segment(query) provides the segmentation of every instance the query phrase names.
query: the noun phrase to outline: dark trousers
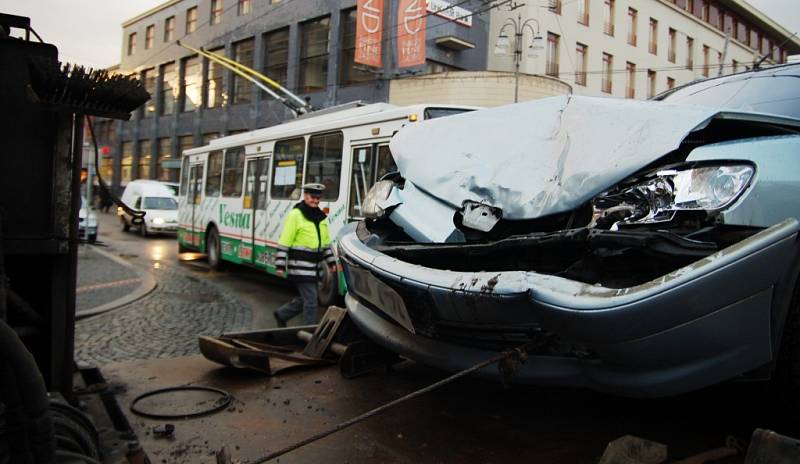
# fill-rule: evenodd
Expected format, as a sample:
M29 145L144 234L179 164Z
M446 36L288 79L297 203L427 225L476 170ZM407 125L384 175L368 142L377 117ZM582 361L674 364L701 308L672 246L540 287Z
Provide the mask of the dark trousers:
M277 317L283 321L288 321L298 314L303 313L303 320L305 325L317 324L318 305L317 298L317 282L295 282L295 285L300 296L294 298L289 302L280 307L276 312Z

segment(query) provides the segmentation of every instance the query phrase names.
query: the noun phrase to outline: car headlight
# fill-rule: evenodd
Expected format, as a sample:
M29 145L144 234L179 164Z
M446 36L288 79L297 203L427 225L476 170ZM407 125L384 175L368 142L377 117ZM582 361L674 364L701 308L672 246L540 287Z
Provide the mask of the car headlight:
M382 217L385 213L384 209L377 204L387 199L393 187L394 182L390 180L383 180L376 183L367 193L364 199L362 207L362 213L364 217L374 219Z
M671 221L677 211L698 211L715 212L723 209L735 202L749 184L755 172L753 166L746 164L730 165L704 166L660 170L646 177L644 181L604 193L594 199L596 215L615 215L622 223L643 224Z
M156 217L152 219L152 223L158 225L164 224L165 220L163 218L159 217Z

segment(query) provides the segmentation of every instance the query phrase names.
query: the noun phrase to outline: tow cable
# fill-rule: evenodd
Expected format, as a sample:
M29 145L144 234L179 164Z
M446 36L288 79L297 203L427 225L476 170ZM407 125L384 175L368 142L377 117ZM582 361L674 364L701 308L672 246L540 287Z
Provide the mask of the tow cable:
M346 421L340 423L329 429L302 440L276 451L255 459L251 464L261 464L282 456L290 452L312 443L365 420L392 407L431 391L432 391L493 364L498 363L505 385L515 375L520 365L527 360L527 350L532 343L527 343L517 348L502 352L486 360L421 389L415 391Z

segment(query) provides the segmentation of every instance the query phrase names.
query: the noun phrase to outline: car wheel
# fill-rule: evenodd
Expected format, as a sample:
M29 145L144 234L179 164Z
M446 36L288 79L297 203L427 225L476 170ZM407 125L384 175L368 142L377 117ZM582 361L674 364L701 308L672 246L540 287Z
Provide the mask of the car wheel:
M798 283L794 292L782 335L781 344L773 377L771 389L778 403L776 406L785 413L794 418L800 417L800 283Z
M120 217L121 222L123 231L126 232L130 230L130 224L126 221L124 217Z
M219 236L216 228L211 226L206 236L206 253L209 266L215 270L221 270L223 266L223 261L221 257Z
M144 237L148 237L149 233L145 222L142 222L141 226L140 224L140 232L143 238Z
M338 290L339 285L338 274L337 272L331 272L327 265L323 262L321 271L318 282L318 302L321 306L326 307L339 303L340 297Z
M97 235L95 234L91 235L89 235L87 241L88 239L88 243L95 243L97 239Z

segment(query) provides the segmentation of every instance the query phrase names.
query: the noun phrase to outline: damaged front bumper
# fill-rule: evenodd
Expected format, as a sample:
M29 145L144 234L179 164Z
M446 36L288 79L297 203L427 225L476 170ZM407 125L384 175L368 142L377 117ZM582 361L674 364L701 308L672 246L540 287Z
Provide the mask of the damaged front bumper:
M353 224L339 238L338 251L344 265L349 291L345 301L354 321L372 340L410 359L450 371L462 370L484 360L499 350L532 342L536 347L516 375L515 381L541 384L577 386L631 396L664 396L690 391L740 376L773 362L788 302L786 277L797 263L799 222L790 219L650 281L625 288L611 288L533 271L458 272L411 264L375 250L360 240ZM479 375L489 377L499 376L499 371L484 368Z

